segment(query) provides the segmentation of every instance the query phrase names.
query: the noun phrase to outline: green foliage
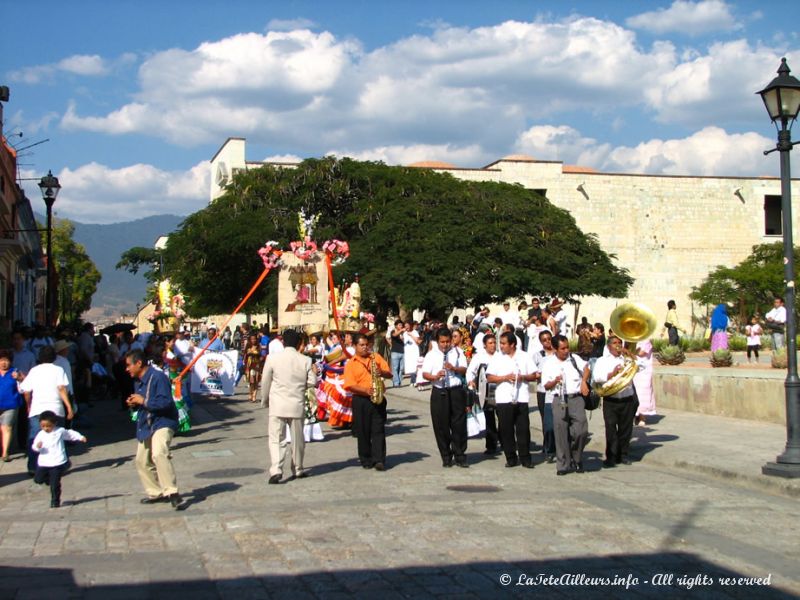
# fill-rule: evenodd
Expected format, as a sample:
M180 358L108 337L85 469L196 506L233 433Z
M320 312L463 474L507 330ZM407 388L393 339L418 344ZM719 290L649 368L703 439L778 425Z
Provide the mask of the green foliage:
M159 275L159 267L160 253L156 250L152 248L142 247L134 247L127 250L120 256L120 260L114 267L119 270L125 270L133 274L137 274L140 269L145 268L143 275L150 284L157 282Z
M418 307L440 317L454 307L470 306L535 293L569 298L578 295L624 296L633 279L604 253L595 237L581 232L568 212L555 207L539 194L516 185L466 182L433 171L328 157L306 160L295 169L280 169L266 166L236 175L226 193L211 205L187 218L178 231L170 236L165 256L169 275L186 295L191 313L202 314L230 311L264 268L256 252L267 240L275 240L284 248L297 237L298 210L321 216L313 236L318 242L334 238L350 242L351 258L335 270L336 282L360 275L363 305L381 314ZM266 311L276 305L277 277L271 276L254 297L256 307Z
M699 286L694 287L689 297L694 300L707 305L715 305L721 302L732 304L736 307L734 314L730 315L737 327L742 328L756 311L762 315L772 307L773 299L777 296L782 296L785 285L783 267L783 246L781 242L754 246L751 255L734 267L719 266L707 276ZM795 248L795 262L800 261L800 251Z
M91 300L101 279L101 275L94 263L89 257L83 245L77 243L73 240L74 226L72 222L66 219L54 219L52 237L53 254L55 259L54 267L58 274L59 280L59 295L58 300L59 312L62 321L73 322L84 312L91 308ZM60 264L61 259L66 260L63 269Z
M728 346L731 351L745 351L747 346L747 341L746 337L742 335L735 334L733 335L729 335Z

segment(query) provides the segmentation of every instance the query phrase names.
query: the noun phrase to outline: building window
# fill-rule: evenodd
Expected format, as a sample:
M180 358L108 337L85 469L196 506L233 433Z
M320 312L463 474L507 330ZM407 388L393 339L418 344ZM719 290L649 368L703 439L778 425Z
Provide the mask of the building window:
M765 235L782 235L782 220L781 195L767 195L764 200Z

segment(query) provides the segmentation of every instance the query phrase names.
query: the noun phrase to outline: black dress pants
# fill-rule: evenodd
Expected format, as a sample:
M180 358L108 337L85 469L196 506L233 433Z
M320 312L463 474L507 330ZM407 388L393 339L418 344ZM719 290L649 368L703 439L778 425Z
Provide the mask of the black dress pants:
M537 392L537 405L542 423L543 439L543 451L546 456L551 456L555 454L555 438L553 424L552 407L546 404L546 392ZM546 411L550 411L549 416Z
M386 457L385 425L387 413L387 404L385 399L378 405L372 403L368 396L353 395L352 400L352 411L353 417L352 430L357 440L357 444L359 460L362 465L370 467L378 463L385 463Z
M47 467L37 466L34 477L34 482L38 484L48 483L51 494L51 503L56 504L60 504L61 492L61 477L68 467L68 463L53 467Z
M603 416L605 425L606 447L606 459L618 464L624 458L628 457L630 442L633 430L633 425L638 402L634 395L624 399L609 397L603 398Z
M528 403L502 403L495 406L498 418L498 423L503 450L507 461L513 463L517 461L517 454L522 463L531 462L530 447L530 428Z
M501 443L498 429L496 413L496 405L487 403L485 401L483 408L486 424L485 438L486 440L486 449L492 452L496 451L497 447Z
M467 438L466 396L463 387L441 388L432 387L430 399L432 424L438 448L443 462L451 462L455 458L456 462L466 462Z

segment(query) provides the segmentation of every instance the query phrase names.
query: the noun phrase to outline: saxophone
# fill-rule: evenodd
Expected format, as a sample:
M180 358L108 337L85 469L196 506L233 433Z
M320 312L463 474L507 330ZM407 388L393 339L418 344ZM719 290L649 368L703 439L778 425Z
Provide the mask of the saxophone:
M374 352L371 356L370 366L371 382L371 392L370 399L372 403L377 405L384 401L383 400L385 389L385 385L375 359L375 355Z

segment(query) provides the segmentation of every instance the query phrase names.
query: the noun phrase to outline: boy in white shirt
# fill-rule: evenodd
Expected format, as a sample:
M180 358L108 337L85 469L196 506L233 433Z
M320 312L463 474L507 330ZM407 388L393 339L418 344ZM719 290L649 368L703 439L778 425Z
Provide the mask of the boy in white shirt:
M61 478L68 466L68 462L64 444L64 440L86 442L86 437L76 431L57 426L57 416L51 411L44 411L39 416L40 429L33 441L32 446L33 451L39 454L34 480L38 484L48 482L51 493L51 508L56 508L60 506L61 489Z

